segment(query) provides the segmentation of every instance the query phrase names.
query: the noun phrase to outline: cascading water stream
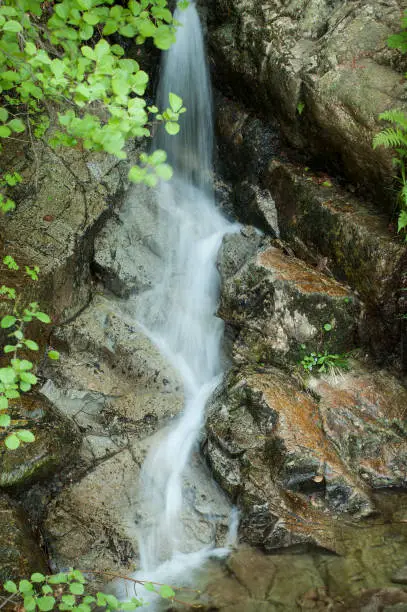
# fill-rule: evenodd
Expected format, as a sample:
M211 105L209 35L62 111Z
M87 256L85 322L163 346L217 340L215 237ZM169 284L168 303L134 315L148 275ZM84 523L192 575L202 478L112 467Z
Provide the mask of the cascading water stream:
M139 534L139 543L142 571L149 578L176 579L177 574L201 563L211 553L207 550L190 553L181 517L183 505L183 473L198 439L204 419L205 404L222 376L221 345L223 322L214 316L217 304L219 280L215 262L223 236L237 228L222 217L215 207L211 181L213 135L211 94L201 26L193 1L185 11L176 10L175 18L180 22L175 45L165 54L159 92L159 107L168 106L168 93L173 92L182 97L188 111L181 118L181 133L172 138L162 130L155 139L155 148L164 148L174 169L174 178L167 184L162 184L157 191L161 244L165 253L160 282L137 298L136 315L138 322L180 373L184 382L185 404L183 413L170 428L163 432L158 442L152 445L141 472L140 495L143 519Z

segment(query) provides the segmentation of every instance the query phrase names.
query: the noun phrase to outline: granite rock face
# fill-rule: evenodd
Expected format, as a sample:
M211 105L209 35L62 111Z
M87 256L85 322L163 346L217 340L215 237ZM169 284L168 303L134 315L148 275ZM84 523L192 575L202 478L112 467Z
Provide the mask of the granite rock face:
M245 261L240 267L236 254L239 241L244 245L254 243L242 235L225 239L222 251L221 262L235 259L235 270L223 263L220 270L227 274L222 283L219 314L236 333L233 349L233 356L236 363L249 362L261 364L287 365L297 363L303 351L309 352L326 350L331 353L342 353L353 349L357 340L357 328L360 305L350 290L316 269L273 246L267 246ZM323 330L325 325L330 325L330 331Z
M274 0L264 3L253 0L222 0L211 3L210 48L215 66L214 75L217 85L229 96L233 94L250 108L255 108L267 117L277 117L287 140L295 147L305 150L323 163L339 164L350 179L371 189L382 203L387 199L386 190L392 176L391 153L382 148L372 150L372 137L379 129L378 114L386 109L405 106L403 73L405 69L401 53L387 49L386 38L400 29L400 18L406 2L345 1L315 0L305 3L299 0L288 3Z

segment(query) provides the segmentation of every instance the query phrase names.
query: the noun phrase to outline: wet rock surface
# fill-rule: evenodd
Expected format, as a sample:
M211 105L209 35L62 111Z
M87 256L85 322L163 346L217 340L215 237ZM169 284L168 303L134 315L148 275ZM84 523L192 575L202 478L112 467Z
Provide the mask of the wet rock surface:
M23 178L23 182L14 188L13 197L17 204L14 214L0 223L1 244L6 246L6 252L15 257L20 267L38 265L41 271L38 283L28 283L21 278L19 287L27 303L34 300L40 302L43 309L51 314L56 322L64 321L77 314L89 301L91 293L90 265L95 235L110 214L109 209L119 205L124 192L128 185L127 176L129 164L136 159L137 149L134 145L128 149L128 160L122 161L102 153L89 153L67 148L61 154L40 143L36 143L35 154L17 141L2 154L3 165L19 172ZM4 270L3 281L15 287L16 274Z
M366 203L356 199L350 194L334 187L325 186L312 174L292 165L275 162L270 167L268 182L277 207L280 231L283 239L287 241L298 256L307 259L317 265L322 263L330 273L347 282L358 293L365 304L366 311L362 328L362 337L373 349L377 355L390 352L400 340L399 300L407 258L406 246L389 232L388 219ZM372 327L377 331L371 335Z
M2 582L10 579L25 578L33 572L47 572L47 561L45 555L36 541L28 523L28 518L18 506L6 495L3 492L0 496L0 510L1 514L0 533L0 579Z
M0 487L9 490L13 490L28 486L36 481L50 478L65 465L75 458L80 441L76 431L72 429L70 421L66 418L45 398L37 393L30 396L23 396L16 402L13 414L14 418L18 417L35 436L34 442L21 445L17 451L9 451L3 446L0 451Z
M386 38L400 29L399 16L406 5L393 0L388 3L314 0L305 4L300 0L287 4L273 0L265 5L253 0L225 0L211 3L210 50L215 65L214 76L215 82L229 97L234 96L244 101L248 108L255 108L268 117L277 116L287 140L296 148L303 148L324 163L339 165L351 179L368 187L385 203L388 198L386 189L392 178L391 153L382 148L372 151L372 137L379 130L378 114L389 108L402 107L405 101L402 59L400 53L387 49Z
M242 252L252 244L246 236L242 235L224 242L220 269L226 276L223 281L218 314L238 333L233 348L233 357L236 363L251 362L285 365L298 362L302 350L315 351L323 348L329 352L339 353L351 350L357 342L357 328L359 312L358 301L349 289L289 254L273 246L266 246L239 267L240 262L235 257L237 271L223 263L232 259L237 251L236 245L240 240ZM323 330L326 324L332 327L328 334Z
M355 363L352 372L310 379L308 383L313 395L301 389L294 379L278 370L263 368L247 368L231 374L210 405L207 423L207 439L204 450L215 477L241 509L241 536L244 541L269 551L302 542L310 542L343 554L332 523L339 514L348 513L354 516L369 515L375 508L372 497L372 489L386 487L407 487L407 436L403 425L407 391L387 371L373 372Z

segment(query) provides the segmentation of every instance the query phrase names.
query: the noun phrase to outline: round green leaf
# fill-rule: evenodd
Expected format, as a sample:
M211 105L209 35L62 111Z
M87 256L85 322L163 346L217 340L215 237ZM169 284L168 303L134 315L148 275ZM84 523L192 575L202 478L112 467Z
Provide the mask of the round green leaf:
M172 598L175 596L175 592L174 591L171 587L166 585L162 585L160 588L159 593L161 597L166 598Z
M34 598L32 595L28 595L24 597L24 608L26 611L27 612L33 612L36 608L36 603Z
M14 434L10 434L10 435L6 437L5 442L6 447L10 450L16 450L20 445L20 441L18 437ZM22 581L20 582L20 586L19 588L21 592L26 592L21 590L21 582L29 582L27 581Z
M74 606L76 602L76 599L74 595L68 594L66 594L62 596L62 601L66 604L72 606Z
M24 579L19 582L19 591L24 594L28 594L32 592L33 591L33 587L30 581Z
M7 426L8 428L11 422L11 419L9 415L2 413L4 414L0 414L0 427L6 428Z
M9 580L4 583L3 587L7 592L12 593L16 593L17 591L17 586L14 581Z
M33 433L31 431L25 430L20 430L16 432L16 434L21 441L27 443L31 443L35 441L35 437ZM39 582L38 580L35 582Z
M171 179L173 175L173 171L171 167L167 164L161 163L163 164L158 165L155 169L156 174L162 179L165 180L169 180Z
M10 315L6 315L6 316L2 318L0 325L1 325L1 328L8 328L14 325L17 319L14 316Z
M47 612L51 611L54 607L55 603L55 599L53 596L47 595L45 596L36 598L36 602L38 607L41 612Z
M74 582L69 585L69 589L72 594L77 595L82 595L84 592L84 585L81 583L77 582Z
M20 23L14 20L9 20L4 24L3 29L4 31L8 32L12 32L16 33L22 31L22 27Z
M180 129L180 128L179 124L174 122L169 121L165 123L165 128L168 134L173 135L177 135Z
M50 350L48 353L48 357L52 360L59 360L60 356L59 352L55 350Z
M31 576L31 582L35 583L39 583L44 582L46 578L45 577L42 573L40 573L36 572L38 573L33 573Z
M325 331L331 331L332 329L332 325L328 323L326 323L325 325L324 323L324 327L323 325Z

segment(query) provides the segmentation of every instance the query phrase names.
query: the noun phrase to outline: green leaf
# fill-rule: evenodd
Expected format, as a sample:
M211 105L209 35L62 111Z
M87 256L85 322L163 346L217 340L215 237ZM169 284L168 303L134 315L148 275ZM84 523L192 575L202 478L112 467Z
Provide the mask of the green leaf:
M22 381L31 385L35 385L37 382L37 377L33 374L29 372L21 372L20 374L20 378Z
M48 357L52 360L59 360L60 356L59 352L55 350L50 350L48 353Z
M149 160L150 160L150 164L155 165L157 165L162 163L166 161L167 157L167 155L165 151L158 149L158 150L154 151L150 157Z
M48 583L53 584L63 584L67 583L67 574L63 572L60 572L62 573L55 574L47 578Z
M78 582L74 582L69 585L69 589L72 594L77 595L82 595L84 592L84 586L82 583Z
M327 180L322 183L323 188L324 187L329 187L329 188L333 186L332 182L329 180Z
M20 430L16 432L15 432L20 441L27 443L31 443L35 441L35 437L33 433L31 431L27 430ZM36 582L40 582L38 579L37 581L33 581Z
M20 441L18 437L14 434L10 434L10 435L6 437L5 442L6 447L10 450L16 450L20 445ZM30 592L28 591L22 591L20 585L20 592ZM27 581L21 581L20 584L21 586L21 582L29 582ZM32 589L31 585L30 586Z
M11 422L11 417L7 414L3 414L5 413L1 414L0 415L0 427L6 428L7 426L8 428Z
M328 323L325 323L323 327L325 331L331 331L332 329L332 325Z
M1 319L1 324L0 322L1 328L5 329L10 327L14 325L15 324L17 320L16 317L15 317L11 315L7 315Z
M24 122L18 119L14 119L9 122L8 121L8 126L13 132L20 133L25 131L25 127Z
M41 583L45 581L46 579L46 577L41 573L36 572L31 575L31 582L36 583Z
M4 31L9 32L15 32L13 33L21 32L23 28L22 27L20 23L14 20L9 20L4 24L3 29Z
M85 24L80 30L79 35L80 33L80 38L83 40L88 40L93 36L94 30L93 26L89 25L90 24Z
M8 408L8 400L5 396L1 395L0 398L0 410L4 410Z
M117 609L119 607L119 603L117 599L114 595L108 594L105 595L105 596L107 604L108 604L109 608L113 609Z
M162 585L159 590L159 593L162 598L171 598L175 597L175 593L173 589L169 586L165 585Z
M179 124L174 122L169 121L165 123L165 129L169 135L177 135L180 129L180 128Z
M1 107L0 108L0 121L4 122L5 121L6 121L9 115L8 111L5 108Z
M183 102L182 98L181 98L175 94L170 92L169 94L169 98L170 106L173 111L177 113L181 109Z
M18 345L5 345L4 348L4 353L7 354L15 351Z
M25 596L23 601L24 603L24 608L26 611L27 612L33 612L36 608L36 602L33 596L32 595L29 595Z
M175 41L175 35L173 31L167 26L159 26L154 36L154 43L156 47L162 50L168 50Z
M405 210L403 209L400 213L398 219L398 232L399 232L405 228L407 227L407 210Z
M10 367L6 367L0 368L0 380L3 384L8 385L15 383L16 375L12 367L8 366Z
M50 323L51 321L50 316L45 313L41 312L38 312L34 313L34 315L37 319L44 323Z
M85 22L90 25L93 26L99 23L100 19L99 15L94 11L91 11L84 13L82 17Z
M76 599L74 595L68 594L64 594L66 595L62 595L62 601L66 604L70 606L74 606L76 602Z
M26 580L21 580L19 583L19 591L22 593L27 594L32 592L33 591L33 587L30 581Z
M1 126L0 127L0 137L2 138L6 138L10 136L11 132L11 131L7 126L3 125Z
M162 163L164 164L159 164L155 169L156 174L162 179L165 180L169 180L171 179L173 175L173 171L171 167L167 164Z
M30 41L28 41L25 46L25 51L29 56L33 56L37 53L37 49L34 43Z
M36 598L36 602L38 607L41 612L47 612L51 611L54 607L56 601L54 597L49 595L45 595L45 596Z
M34 341L29 339L26 339L22 341L24 342L24 343L27 348L34 351L38 351L39 349L39 348L38 344Z
M7 592L12 593L16 593L17 591L17 587L16 583L10 580L9 580L4 583L3 587Z
M41 589L44 594L46 594L53 593L53 589L48 584L44 584Z

